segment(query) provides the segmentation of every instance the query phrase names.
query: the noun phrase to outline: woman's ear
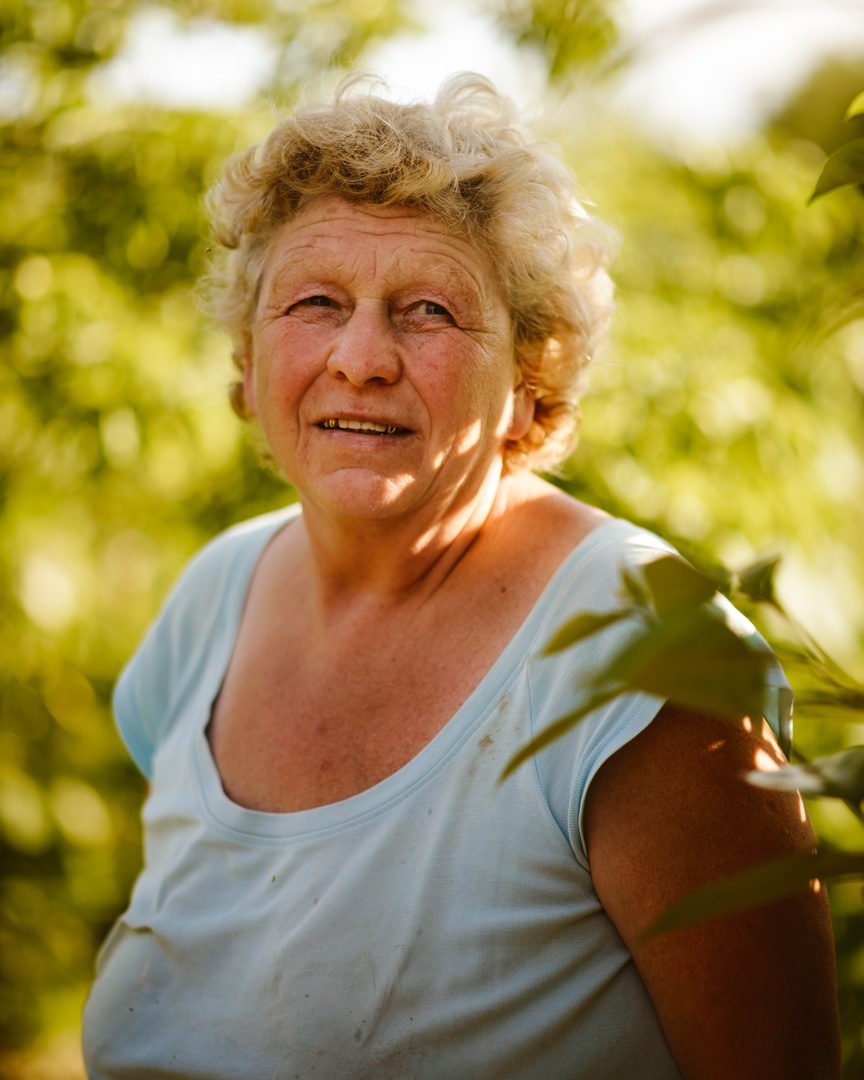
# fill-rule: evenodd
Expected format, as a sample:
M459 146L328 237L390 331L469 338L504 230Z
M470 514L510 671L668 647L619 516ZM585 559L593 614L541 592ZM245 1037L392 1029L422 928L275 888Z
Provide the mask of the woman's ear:
M525 436L533 423L535 410L535 399L523 377L514 389L512 418L508 430L507 438L511 441L517 441Z
M242 380L245 405L248 413L251 417L258 417L255 383L255 375L253 357L253 345L250 337L245 344L243 356L243 376Z

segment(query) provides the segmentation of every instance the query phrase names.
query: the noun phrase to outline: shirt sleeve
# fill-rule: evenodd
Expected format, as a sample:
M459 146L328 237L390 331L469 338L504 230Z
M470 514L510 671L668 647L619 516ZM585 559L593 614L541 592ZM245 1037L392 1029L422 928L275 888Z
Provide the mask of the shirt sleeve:
M147 779L151 779L153 755L173 724L179 720L212 665L227 664L250 575L262 547L272 530L238 528L228 531L206 545L187 565L140 645L118 677L113 696L113 708L118 731L135 764Z
M139 770L149 781L152 776L152 757L155 749L157 724L156 718L164 712L171 673L170 654L163 628L166 614L164 610L150 628L143 642L124 667L115 685L112 702L117 729L132 759Z
M662 697L642 692L627 692L599 706L536 757L539 780L552 813L582 866L590 870L584 835L584 810L587 791L600 768L610 757L649 726L665 702ZM627 618L555 656L539 659L531 679L532 723L534 734L585 702L585 689L598 671L638 633L638 623ZM672 550L652 534L633 528L631 534L612 538L592 550L590 560L570 586L571 597L563 596L549 634L579 611L605 612L620 606L621 571L626 567L638 571L642 565ZM766 671L763 713L782 746L791 738L792 690L775 656L752 624L726 598L718 596L714 601L731 629L755 648L767 652L772 657Z
M196 661L211 642L214 630L219 627L219 558L214 559L213 545L209 545L191 561L179 578L138 648L120 674L113 693L113 708L118 731L133 761L147 779L152 779L152 756L171 725L186 683L197 666Z

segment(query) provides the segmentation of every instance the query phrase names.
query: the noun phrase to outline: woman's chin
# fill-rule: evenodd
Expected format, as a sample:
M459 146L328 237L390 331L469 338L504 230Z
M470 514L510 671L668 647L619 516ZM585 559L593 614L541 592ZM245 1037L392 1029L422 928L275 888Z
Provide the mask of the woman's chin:
M371 469L357 467L338 471L319 483L306 485L294 482L302 500L334 517L345 517L369 521L401 516L422 501L422 494L416 477L409 474L386 475Z

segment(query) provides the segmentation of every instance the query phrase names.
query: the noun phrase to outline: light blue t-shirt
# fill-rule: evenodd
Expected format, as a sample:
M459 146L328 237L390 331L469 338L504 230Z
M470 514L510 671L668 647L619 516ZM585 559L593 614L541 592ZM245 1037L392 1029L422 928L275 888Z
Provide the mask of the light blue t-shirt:
M554 631L574 613L615 608L622 567L640 565L669 550L657 537L615 518L594 529L559 567L523 625L466 703L415 759L379 784L344 801L285 815L252 811L230 801L223 789L204 733L234 645L249 582L265 545L297 512L293 507L235 527L208 545L189 566L115 689L115 713L126 747L152 786L144 808L145 863L129 905L103 945L84 1019L84 1056L91 1080L179 1078L210 1080L505 1080L680 1080L644 985L627 950L594 892L582 829L584 794L602 762L649 724L663 702L654 696L633 693L606 705L499 785L502 768L533 734L577 704L586 681L634 630L623 623L551 658L538 655ZM744 634L753 628L730 607Z

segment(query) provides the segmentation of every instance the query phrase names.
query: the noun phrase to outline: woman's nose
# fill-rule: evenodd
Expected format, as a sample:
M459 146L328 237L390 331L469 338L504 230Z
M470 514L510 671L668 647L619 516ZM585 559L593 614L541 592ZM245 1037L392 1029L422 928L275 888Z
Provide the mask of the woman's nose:
M377 303L359 303L341 329L328 357L327 368L331 375L345 377L352 385L361 386L377 379L388 384L397 382L402 370L402 361L395 335L395 331L385 306Z

